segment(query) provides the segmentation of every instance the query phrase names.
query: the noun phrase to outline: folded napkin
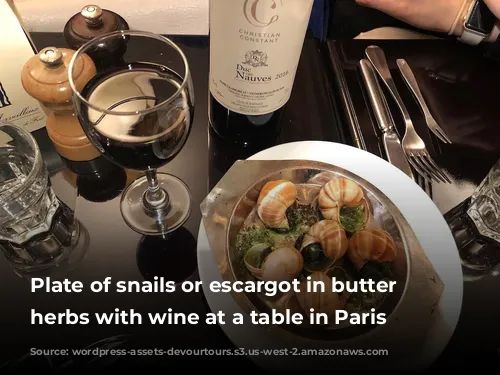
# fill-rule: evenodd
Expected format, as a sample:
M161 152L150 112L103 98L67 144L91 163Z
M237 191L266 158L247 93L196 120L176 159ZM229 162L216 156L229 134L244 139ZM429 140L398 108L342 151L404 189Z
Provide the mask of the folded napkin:
M496 90L500 85L500 71L498 63L484 59L466 59L464 55L461 59L456 59L452 64L437 65L416 70L415 74L423 94L433 115L442 128L452 139L457 146L462 146L480 153L496 153L500 158L500 107Z
M355 40L333 43L343 72L351 101L357 117L361 135L367 150L379 155L383 154L380 149L380 132L374 118L367 108L371 107L364 94L364 85L358 73L358 61L365 57L365 49L370 45L377 45L384 50L393 78L418 133L425 143L434 160L461 183L455 184L466 199L476 185L482 181L496 161L500 158L500 107L496 93L500 85L500 62L489 58L481 46L471 47L455 41L434 39L428 40ZM402 78L396 63L401 58L407 61L414 73L426 102L434 118L452 141L451 145L441 143L429 130L419 106ZM404 121L395 102L384 87L390 109L400 133L404 133ZM445 212L454 206L441 203L440 209ZM448 191L442 191L452 197L459 193Z

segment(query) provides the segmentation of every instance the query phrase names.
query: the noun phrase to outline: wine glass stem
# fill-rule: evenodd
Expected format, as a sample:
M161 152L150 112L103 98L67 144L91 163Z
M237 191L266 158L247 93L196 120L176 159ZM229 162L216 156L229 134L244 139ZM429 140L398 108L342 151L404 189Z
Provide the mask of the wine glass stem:
M149 169L145 171L149 186L144 195L144 204L148 210L163 210L168 211L170 203L169 194L159 185L157 177L157 173L156 169Z

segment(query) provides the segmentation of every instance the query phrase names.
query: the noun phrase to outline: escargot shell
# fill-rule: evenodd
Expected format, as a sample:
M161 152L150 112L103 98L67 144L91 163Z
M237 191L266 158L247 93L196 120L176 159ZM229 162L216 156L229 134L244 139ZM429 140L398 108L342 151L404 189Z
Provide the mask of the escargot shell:
M312 226L304 237L301 250L314 243L317 243L321 245L322 250L326 256L332 260L336 260L341 258L345 255L348 245L348 240L345 231L337 221L329 220L322 220Z
M291 281L299 275L303 267L303 258L299 251L293 248L284 247L271 251L269 247L265 245L256 245L249 250L245 256L245 264L248 270L258 279L266 281Z
M275 250L267 257L262 265L262 280L267 281L290 281L297 277L303 268L303 258L299 251L293 248L281 248Z
M295 185L291 182L287 180L278 180L276 181L271 181L265 184L261 191L257 202L258 206L257 210L259 217L267 227L277 229L289 229L289 224L286 216L286 212L289 207L293 205L297 197L297 190Z
M320 190L318 202L321 213L325 219L334 220L339 220L339 211L342 206L356 207L361 204L364 197L364 193L361 187L354 181L344 178L337 178L326 183Z
M325 288L324 292L319 288L309 291L306 289L308 284L307 280L302 281L299 287L300 293L295 294L301 307L306 314L310 314L312 308L314 313L326 313L329 317L334 316L336 310L344 309L346 302L345 297L333 291L332 282L331 278L323 272L315 272L310 275L310 286L314 285L314 282L322 282Z
M262 265L267 257L272 251L271 247L267 244L258 244L253 246L245 253L244 260L245 265L248 270L252 275L258 279L262 279Z
M367 261L388 262L392 262L396 257L396 245L390 234L382 230L376 229L365 229L354 234L349 241L349 248L347 252L349 259L360 269Z

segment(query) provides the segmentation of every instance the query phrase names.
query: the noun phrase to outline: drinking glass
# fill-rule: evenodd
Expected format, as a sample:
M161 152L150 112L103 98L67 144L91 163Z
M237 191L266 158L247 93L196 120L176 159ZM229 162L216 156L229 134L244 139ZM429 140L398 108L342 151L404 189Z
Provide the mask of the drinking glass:
M500 159L493 167L489 173L475 191L471 197L445 215L460 252L462 264L466 267L476 271L483 271L494 272L495 268L500 262Z
M140 31L116 31L96 38L83 45L73 57L69 65L69 80L73 93L73 100L80 123L91 142L106 157L123 168L144 171L146 175L133 182L123 193L120 205L123 218L130 228L143 235L165 235L177 229L185 223L191 213L191 201L189 189L179 178L165 173L158 173L157 169L169 163L182 149L190 132L194 111L194 90L186 57L180 48L169 39L159 35ZM97 66L97 73L81 91L75 85L74 80L80 72L78 56L120 41L128 45L123 60L106 67ZM148 51L148 57L144 59L144 51Z
M474 222L478 231L481 235L499 243L500 245L500 159L494 166L471 197L471 204L467 211L468 214Z
M63 262L70 263L79 255L74 252L83 253L77 245L81 236L81 228L72 211L65 204L58 200L50 184L47 170L36 142L29 132L15 125L0 122L0 249L16 273L23 278L29 275L39 275L50 273L55 268L62 269Z

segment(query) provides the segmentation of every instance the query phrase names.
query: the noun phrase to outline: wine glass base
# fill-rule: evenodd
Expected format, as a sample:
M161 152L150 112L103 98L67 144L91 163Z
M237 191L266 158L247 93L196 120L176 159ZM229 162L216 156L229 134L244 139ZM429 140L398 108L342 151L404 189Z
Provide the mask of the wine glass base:
M123 193L120 205L122 216L127 225L133 230L144 235L150 235L163 236L174 231L183 225L189 217L191 212L191 197L190 192L185 183L178 178L169 174L162 173L158 173L157 178L159 186L167 192L170 202L167 208L154 211L146 209L143 201L145 192L148 190L148 181L145 176L138 179L131 184Z

